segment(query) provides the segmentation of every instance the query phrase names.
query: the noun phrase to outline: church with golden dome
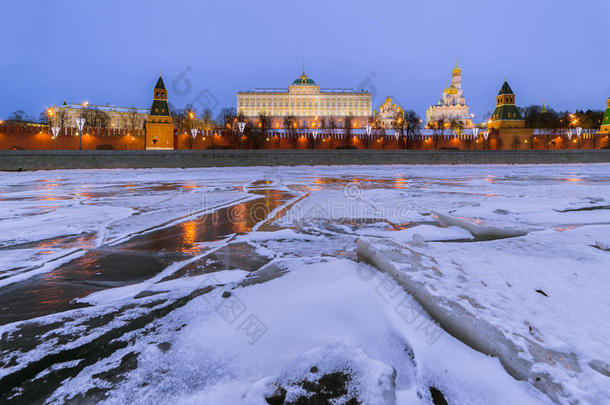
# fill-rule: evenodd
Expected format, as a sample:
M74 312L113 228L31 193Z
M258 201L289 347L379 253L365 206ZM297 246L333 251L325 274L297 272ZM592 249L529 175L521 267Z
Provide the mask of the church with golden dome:
M469 128L473 126L468 106L463 95L461 80L461 70L457 64L452 71L452 77L450 86L444 89L441 98L436 105L430 106L426 112L426 124L428 128L450 128L452 120L456 122L461 126L465 128Z

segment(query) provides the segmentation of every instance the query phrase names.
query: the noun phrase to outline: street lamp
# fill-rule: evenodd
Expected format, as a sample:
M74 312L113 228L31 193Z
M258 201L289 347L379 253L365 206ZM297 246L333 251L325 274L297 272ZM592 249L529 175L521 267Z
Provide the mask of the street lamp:
M489 130L486 129L483 133L484 141L485 139L484 146L485 150L489 149L488 148L487 139L488 141L489 134Z
M193 142L191 142L191 149L193 149L193 144L196 138L198 131L198 129L194 128L191 129L191 133L193 140Z
M312 132L312 136L314 141L313 145L313 149L315 149L316 145L316 140L318 135L318 131L317 130L313 130Z
M242 149L242 144L243 132L245 128L245 122L241 121L239 122L238 123L238 127L240 134L240 149Z
M474 148L476 151L476 143L478 140L478 136L480 129L475 126L473 129Z
M85 118L81 117L80 117L76 119L76 124L79 131L79 150L82 150L82 132L84 125L86 121Z
M85 119L82 115L84 115L84 112L85 108L89 105L88 101L84 101L82 104L82 110L83 112L81 116L82 117L77 118L76 121L77 127L79 130L79 150L82 150L82 130L84 126L86 120Z
M51 128L52 134L52 139L54 143L54 147L55 145L55 141L60 131L60 127L56 126L54 126Z

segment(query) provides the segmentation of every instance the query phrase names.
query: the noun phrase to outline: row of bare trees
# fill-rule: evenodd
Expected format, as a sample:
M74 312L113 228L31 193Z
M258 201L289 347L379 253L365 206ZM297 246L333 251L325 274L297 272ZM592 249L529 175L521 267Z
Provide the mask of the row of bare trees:
M190 104L181 109L176 108L170 104L170 114L177 130L190 130L194 128L201 130L208 130L214 127L216 124L212 117L212 111L209 109L204 109L201 113L197 113L194 107Z
M18 110L14 112L7 118L6 122L21 126L29 124L39 124L57 126L61 128L67 127L74 124L69 122L67 108L57 108L52 110L48 109L42 111L37 119L28 115L22 110ZM85 127L106 129L111 127L111 118L109 113L96 107L85 107L79 112L78 117L85 118ZM121 113L119 125L122 128L131 130L142 129L146 118L135 107L131 107L126 111Z

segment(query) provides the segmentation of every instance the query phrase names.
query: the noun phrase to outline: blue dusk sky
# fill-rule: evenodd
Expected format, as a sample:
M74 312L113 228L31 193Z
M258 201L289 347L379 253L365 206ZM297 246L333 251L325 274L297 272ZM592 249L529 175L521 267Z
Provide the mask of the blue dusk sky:
M543 98L547 105L558 110L603 109L610 90L610 0L416 1L198 1L71 1L1 0L0 5L0 119L5 119L13 110L22 109L35 118L50 105L88 100L92 104L149 107L155 82L162 71L171 102L179 108L190 102L200 109L208 105L216 114L223 107L236 107L236 92L261 87L285 87L300 74L304 60L306 73L324 88L366 88L372 93L374 109L390 94L405 109L414 109L423 119L427 106L438 102L442 89L448 86L456 59L462 69L464 95L478 121L495 106L495 97L505 77L515 92L517 105L541 104Z

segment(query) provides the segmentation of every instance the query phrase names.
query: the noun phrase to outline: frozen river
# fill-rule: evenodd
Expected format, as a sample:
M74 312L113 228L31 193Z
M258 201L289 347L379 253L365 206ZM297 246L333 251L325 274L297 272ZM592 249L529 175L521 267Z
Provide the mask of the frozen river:
M610 403L610 165L478 166L371 166L63 171L3 173L0 181L0 403L131 403L244 404L321 403L421 404Z

